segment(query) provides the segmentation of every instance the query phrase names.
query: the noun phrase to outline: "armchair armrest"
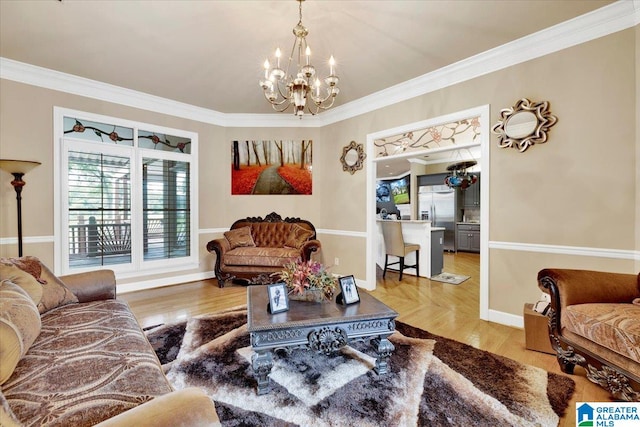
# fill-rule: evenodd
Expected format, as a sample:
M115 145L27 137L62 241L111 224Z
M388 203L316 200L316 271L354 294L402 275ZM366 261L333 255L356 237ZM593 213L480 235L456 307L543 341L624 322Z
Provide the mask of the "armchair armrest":
M221 426L213 401L201 389L193 387L177 391L161 396L100 423L95 427L123 427L127 426L148 427L185 427L189 426L196 427Z
M231 246L226 238L220 238L209 241L207 245L207 250L212 253L216 253L220 258L225 253L231 249Z
M582 270L558 269L543 269L538 274L538 280L540 289L547 293L550 293L553 300L552 284L557 290L559 299L558 303L564 307L575 304L592 303L631 303L633 299L640 296L640 275Z
M231 250L231 246L226 238L220 238L209 241L207 244L207 250L211 253L216 253L216 258L214 270L220 288L224 287L225 281L232 278L232 276L222 272L222 266L224 258L224 254L228 251Z
M548 315L550 319L550 334L561 337L563 328L562 322L564 309L570 305L590 303L631 303L635 297L640 296L640 275L592 271L588 270L554 269L543 269L538 274L538 286L544 292L550 294L551 304L551 309Z
M300 249L301 255L303 261L307 261L310 259L313 252L316 252L321 248L321 244L319 240L312 239L305 242Z
M108 269L103 269L89 272L73 274L59 277L63 282L76 296L80 302L85 302L109 299L116 299L116 282L114 272Z

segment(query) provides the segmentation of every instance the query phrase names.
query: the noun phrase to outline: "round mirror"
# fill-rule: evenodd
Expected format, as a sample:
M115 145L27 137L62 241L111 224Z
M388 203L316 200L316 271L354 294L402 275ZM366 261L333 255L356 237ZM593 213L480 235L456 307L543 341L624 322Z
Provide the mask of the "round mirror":
M513 107L501 110L500 115L501 120L492 127L492 132L498 135L498 147L505 148L511 147L523 152L529 147L535 144L546 143L548 130L557 122L557 118L549 112L549 101L544 101L535 103L523 98L516 103Z
M350 166L352 166L356 164L358 160L358 154L356 149L349 149L345 155L345 163Z
M363 166L363 162L367 155L364 152L362 144L358 144L354 141L351 141L351 143L343 148L343 152L340 160L343 166L343 170L354 174L356 170L360 170Z
M535 130L538 124L537 118L534 113L527 111L522 111L512 115L506 122L504 129L508 137L515 138L523 138L532 134Z

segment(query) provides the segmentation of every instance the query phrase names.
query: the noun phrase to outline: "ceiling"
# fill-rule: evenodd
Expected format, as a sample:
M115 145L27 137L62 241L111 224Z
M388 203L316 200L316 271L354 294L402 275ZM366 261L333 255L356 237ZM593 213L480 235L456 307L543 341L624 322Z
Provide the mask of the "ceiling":
M298 4L292 0L270 1L207 1L1 0L0 5L0 56L11 59L225 113L273 113L258 85L264 60L278 47L289 53L294 38L291 31L298 19ZM308 42L312 50L312 61L322 76L327 74L324 63L332 53L336 59L341 91L335 105L347 103L607 5L612 0L544 0L370 1L307 0L303 4L303 23L309 30Z

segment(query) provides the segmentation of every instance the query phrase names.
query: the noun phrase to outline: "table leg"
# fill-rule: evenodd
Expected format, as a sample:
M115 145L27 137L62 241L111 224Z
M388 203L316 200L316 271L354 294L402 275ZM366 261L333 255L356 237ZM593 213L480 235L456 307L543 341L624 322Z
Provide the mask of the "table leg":
M385 374L389 371L388 360L392 353L395 349L394 345L386 338L390 335L381 335L371 340L371 345L375 348L377 353L377 357L376 364L374 370L379 375Z
M273 365L273 361L271 351L256 352L252 357L252 365L257 384L257 394L261 395L269 393L270 389L269 384L269 374Z

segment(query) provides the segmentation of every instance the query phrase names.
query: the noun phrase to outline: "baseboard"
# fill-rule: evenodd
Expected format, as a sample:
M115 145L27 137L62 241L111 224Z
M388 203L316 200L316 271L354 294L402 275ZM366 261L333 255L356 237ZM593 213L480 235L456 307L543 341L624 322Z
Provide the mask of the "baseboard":
M117 294L122 294L137 291L158 288L191 282L215 278L215 274L212 270L211 272L203 272L185 275L175 276L145 281L138 281L121 285L117 285ZM218 286L216 282L214 286Z
M497 323L504 325L524 329L524 320L523 316L516 315L489 309L489 316L488 320L492 322Z

